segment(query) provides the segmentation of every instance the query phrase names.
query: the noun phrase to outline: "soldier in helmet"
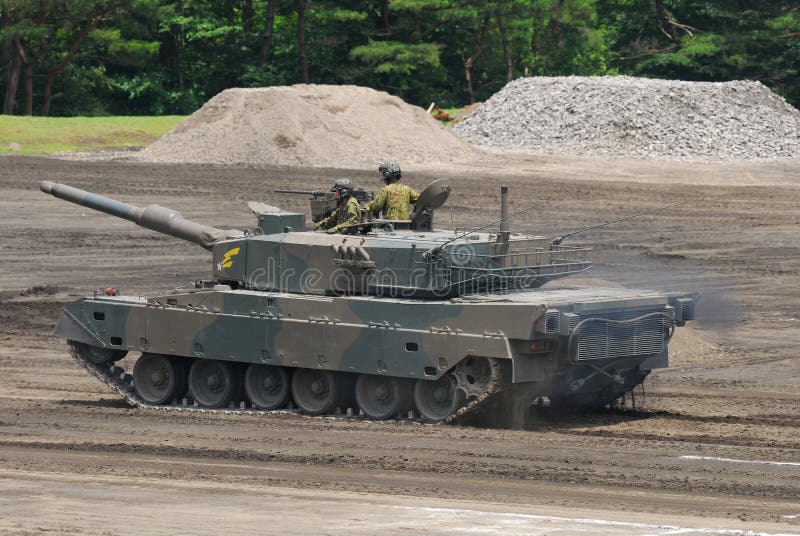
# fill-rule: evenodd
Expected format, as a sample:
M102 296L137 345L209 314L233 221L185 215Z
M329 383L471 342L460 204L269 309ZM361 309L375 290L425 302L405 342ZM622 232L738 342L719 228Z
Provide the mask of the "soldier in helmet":
M383 212L384 219L395 220L409 220L409 204L416 203L420 194L410 187L399 183L401 172L399 165L392 160L381 164L378 168L386 185L371 202L366 205L366 210L373 212Z
M360 223L360 209L358 201L352 195L353 189L353 184L350 179L345 178L341 179L336 179L333 183L331 190L335 192L338 201L337 207L331 215L321 220L315 225L315 229L325 229L328 234L341 232L343 228L352 225L356 225Z

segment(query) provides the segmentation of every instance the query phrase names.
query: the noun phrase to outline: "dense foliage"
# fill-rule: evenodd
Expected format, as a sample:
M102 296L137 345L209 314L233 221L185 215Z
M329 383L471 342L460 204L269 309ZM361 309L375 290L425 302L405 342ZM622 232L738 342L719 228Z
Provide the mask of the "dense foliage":
M300 82L363 85L385 90L425 107L431 100L448 108L487 98L514 77L529 75L589 75L622 74L691 80L759 79L797 106L800 102L800 4L795 0L511 0L496 2L477 0L25 0L0 0L0 79L4 114L77 115L143 115L191 112L224 88L291 84Z

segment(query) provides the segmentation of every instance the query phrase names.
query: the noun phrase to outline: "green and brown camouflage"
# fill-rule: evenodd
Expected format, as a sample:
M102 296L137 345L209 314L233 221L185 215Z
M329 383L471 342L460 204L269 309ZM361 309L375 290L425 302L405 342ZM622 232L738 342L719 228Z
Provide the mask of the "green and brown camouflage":
M117 296L100 293L66 305L53 333L70 340L76 356L102 380L140 405L170 405L186 397L210 408L232 403L267 409L282 407L292 399L306 414L328 413L338 406L357 405L368 418L388 418L410 409L426 421L448 421L485 404L502 390L512 388L529 403L539 396L568 407L595 407L608 404L640 384L652 370L668 366L668 343L675 327L693 319L696 295L613 288L539 288L545 282L590 268L586 248L555 245L548 238L513 234L503 224L498 232L419 231L382 224L360 228L361 234L335 235L302 230L303 215L252 202L259 224L248 231L225 231L187 221L170 208L140 208L66 186L44 183L41 190L70 201L128 219L146 227L202 245L212 251L212 279L167 294L148 297ZM109 363L128 352L142 352L142 366L129 379ZM218 388L221 383L244 384L244 393ZM217 372L205 372L211 362Z
M359 203L356 199L348 195L345 199L340 200L339 204L331 215L319 221L315 226L315 228L326 230L328 234L338 233L350 227L357 225L361 223L361 215Z
M376 197L365 206L366 210L373 212L382 212L385 219L394 220L410 220L409 205L416 203L419 198L420 194L410 187L398 182L394 182L383 187Z

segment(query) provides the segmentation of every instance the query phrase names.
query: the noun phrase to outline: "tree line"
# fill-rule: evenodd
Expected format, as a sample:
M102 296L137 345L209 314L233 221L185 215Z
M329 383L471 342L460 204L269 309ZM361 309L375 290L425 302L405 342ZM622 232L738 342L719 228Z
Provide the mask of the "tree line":
M302 83L363 85L387 91L423 107L432 101L448 108L486 99L511 80L520 76L627 75L702 81L758 79L796 105L800 105L800 4L793 0L443 0L0 0L0 90L3 96L2 114L53 115L154 115L191 113L216 93L230 87L254 87Z

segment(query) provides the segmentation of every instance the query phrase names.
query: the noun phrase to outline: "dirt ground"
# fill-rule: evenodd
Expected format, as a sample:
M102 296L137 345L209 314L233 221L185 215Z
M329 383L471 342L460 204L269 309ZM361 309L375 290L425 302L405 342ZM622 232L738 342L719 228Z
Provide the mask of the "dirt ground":
M242 168L1 157L0 162L0 454L0 533L160 534L167 533L373 534L377 532L547 534L787 534L800 532L800 161L716 165L547 158L446 169L404 170L404 180L419 189L435 176L451 176L457 190L437 216L438 227L476 225L498 217L499 184L511 187L513 211L534 204L538 207L511 228L550 236L670 203L686 204L581 236L581 242L594 246L595 268L575 283L702 291L698 322L678 332L672 344L671 368L654 373L636 397L637 406L565 417L534 409L525 430L506 430L491 426L430 426L407 422L368 423L357 419L309 418L286 412L266 415L207 415L131 409L74 364L61 341L48 336L62 304L111 285L132 294L162 291L208 275L211 260L203 249L49 197L38 191L39 180L55 180L138 204L157 203L180 210L186 217L217 226L244 227L253 223L244 202L256 200L307 211L305 197L271 194L273 188L318 188L345 174L376 190L380 185L374 172L270 167Z

